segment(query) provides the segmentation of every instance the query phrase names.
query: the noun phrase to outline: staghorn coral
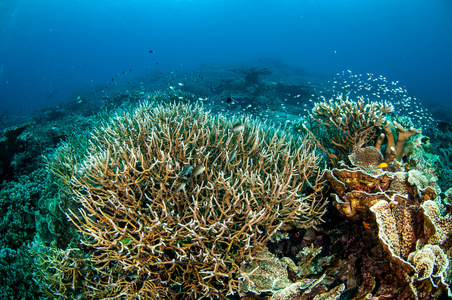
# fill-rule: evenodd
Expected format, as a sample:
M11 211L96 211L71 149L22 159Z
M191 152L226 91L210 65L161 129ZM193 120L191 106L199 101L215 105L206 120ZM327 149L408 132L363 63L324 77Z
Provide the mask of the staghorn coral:
M322 102L317 102L302 126L315 140L319 148L325 152L328 157L330 163L334 165L340 160L344 160L356 149L373 142L379 135L379 127L383 126L386 122L385 115L393 111L393 105L387 102L372 102L361 97L356 101L350 100L348 96L343 97L342 93L335 101L326 99Z
M61 189L74 204L59 206L67 209L66 214L82 236L77 248L59 249L49 247L43 250L37 250L37 263L41 266L38 280L51 297L64 298L76 294L78 298L98 299L102 298L147 299L161 298L196 299L203 297L223 298L238 291L239 279L248 275L240 266L244 261L256 259L266 243L284 224L291 223L301 227L308 227L319 223L325 211L325 201L320 198L321 188L317 164L319 159L308 140L296 140L279 131L247 118L229 120L222 116L214 116L198 107L187 105L151 105L146 102L133 111L118 115L93 131L83 157L69 145L63 145L49 168L60 180Z
M323 99L323 101L316 102L311 112L308 116L301 119L299 123L295 124L295 130L307 132L314 140L319 148L326 154L330 165L335 166L341 161L359 158L351 157L353 153L362 157L356 150L363 147L373 146L381 152L383 147L385 151L384 159L376 150L372 158L374 163L380 161L389 164L400 161L403 157L410 154L406 146L407 142L411 137L421 132L412 127L406 128L397 122L387 120L386 116L394 111L394 107L391 103L384 101L374 102L361 96L355 101L350 100L348 95L344 98L342 93L336 99L337 101ZM382 145L386 138L388 144Z

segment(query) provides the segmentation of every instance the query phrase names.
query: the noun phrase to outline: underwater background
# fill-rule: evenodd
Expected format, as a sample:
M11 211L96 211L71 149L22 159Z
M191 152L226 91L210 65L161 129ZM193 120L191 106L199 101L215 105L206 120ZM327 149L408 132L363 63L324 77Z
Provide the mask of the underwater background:
M332 75L345 70L360 74L370 73L382 75L394 81L399 81L416 97L431 106L450 104L450 87L452 75L451 39L452 27L452 4L447 0L421 1L233 1L34 1L18 0L0 2L0 96L1 111L21 112L41 108L63 101L80 89L106 84L119 73L132 69L132 74L115 79L115 83L124 83L155 70L176 70L196 67L204 63L246 62L263 57L278 59L292 67L303 68L308 72Z
M452 209L452 2L446 0L380 1L326 0L274 1L270 0L60 1L0 0L0 271L0 299L447 299L451 299Z

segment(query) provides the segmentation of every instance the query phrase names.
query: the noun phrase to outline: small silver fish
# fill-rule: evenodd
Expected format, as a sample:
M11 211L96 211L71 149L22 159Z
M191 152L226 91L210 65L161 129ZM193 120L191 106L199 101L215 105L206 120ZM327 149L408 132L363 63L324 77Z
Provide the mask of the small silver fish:
M228 163L229 163L236 157L237 151L238 150L233 150L230 156Z
M201 165L197 165L193 170L193 171L191 176L193 177L198 175L202 173L203 171L204 173L205 167Z
M193 170L192 166L188 165L186 166L182 169L180 176L181 175L183 177L187 177L192 171Z
M184 189L186 185L186 182L181 182L183 183L178 184L175 190L178 191L180 191Z
M232 128L232 131L235 132L236 132L240 131L244 129L244 126L242 124L238 123L239 124L235 124Z

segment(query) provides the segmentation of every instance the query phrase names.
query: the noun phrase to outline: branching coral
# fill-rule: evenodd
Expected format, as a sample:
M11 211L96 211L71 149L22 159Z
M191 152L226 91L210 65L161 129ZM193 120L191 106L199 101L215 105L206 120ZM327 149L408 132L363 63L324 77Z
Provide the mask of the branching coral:
M307 119L308 123L301 126L315 139L317 146L326 153L331 163L335 165L338 161L346 159L355 149L373 142L377 138L379 133L378 128L384 125L386 122L384 115L393 111L393 105L387 102L372 102L363 98L358 98L357 102L351 100L346 96L340 95L336 101L330 100L316 103Z
M386 136L387 141L386 152L386 162L391 162L394 158L400 161L405 153L405 144L411 136L417 135L421 132L412 127L407 129L395 121L392 122L393 125L397 132L397 141L395 138L393 132L391 128L391 124L388 120L382 128L385 134L382 133L377 140L376 145L377 149L381 150L382 142Z
M151 299L166 297L182 299L198 299L202 297L224 297L237 291L239 279L247 274L240 266L244 260L252 260L260 253L271 236L287 222L306 228L319 223L325 211L325 202L321 197L320 175L318 169L318 157L307 139L296 140L287 136L282 132L247 118L229 120L222 116L215 116L197 107L186 105L152 105L144 103L134 111L117 116L93 132L84 156L77 156L69 145L63 146L49 167L61 180L62 189L74 200L79 209L68 207L67 215L82 235L79 251L84 254L82 259L67 253L73 263L63 265L55 251L42 252L41 259L49 264L43 272L47 290L56 297L65 297L73 293L92 299L120 297L124 298ZM85 278L74 286L73 281L82 272Z
M337 166L338 162L343 161L347 161L347 158L358 149L364 147L373 146L381 152L385 138L387 141L385 148L385 156L380 160L388 164L401 160L403 156L408 154L406 150L406 143L410 137L421 133L413 127L406 128L397 122L387 120L386 115L393 112L394 108L392 104L386 101L376 102L366 101L363 97L359 97L357 101L353 101L341 94L336 101L323 99L323 102L316 102L310 115L300 121L300 124L296 124L295 128L301 127L312 136L318 147L327 155L329 162L332 166Z

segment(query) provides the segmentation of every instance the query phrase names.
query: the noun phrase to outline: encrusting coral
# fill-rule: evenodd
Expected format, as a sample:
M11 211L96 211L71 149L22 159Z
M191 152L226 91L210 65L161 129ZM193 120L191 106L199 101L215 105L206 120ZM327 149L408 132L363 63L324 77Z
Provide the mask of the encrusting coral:
M165 297L181 299L223 298L238 291L239 282L246 279L248 273L241 266L244 261L257 259L269 239L285 224L307 227L319 224L325 211L325 201L321 194L322 188L318 166L319 159L308 139L293 139L281 131L245 117L229 118L213 115L198 107L184 104L152 105L146 101L133 111L118 115L93 131L84 155L78 155L70 144L63 144L48 167L60 180L60 185L71 204L66 213L80 233L80 242L76 247L59 249L42 245L43 249L36 251L40 271L36 279L48 294L55 298L70 297L96 299L112 298L131 299L153 299Z

